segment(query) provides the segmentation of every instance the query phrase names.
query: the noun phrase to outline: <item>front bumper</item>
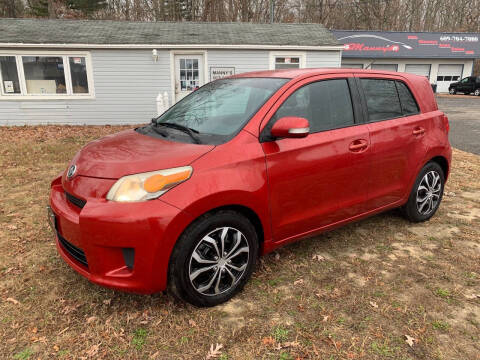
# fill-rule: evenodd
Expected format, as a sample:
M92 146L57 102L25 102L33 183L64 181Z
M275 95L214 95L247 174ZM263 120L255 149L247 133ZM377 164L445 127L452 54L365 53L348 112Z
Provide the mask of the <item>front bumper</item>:
M193 219L186 213L158 199L140 203L119 203L108 201L103 198L89 198L82 209L67 200L60 176L52 182L50 197L50 206L54 216L56 246L61 256L73 269L92 282L110 288L140 293L153 293L166 289L169 258L176 240L184 229ZM86 262L82 262L81 252L83 253Z

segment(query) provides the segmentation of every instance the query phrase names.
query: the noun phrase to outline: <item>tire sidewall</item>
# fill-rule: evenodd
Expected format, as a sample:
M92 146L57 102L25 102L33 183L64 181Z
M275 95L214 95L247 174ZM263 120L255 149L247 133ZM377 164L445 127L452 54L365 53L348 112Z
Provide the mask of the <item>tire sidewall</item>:
M196 306L203 307L208 307L217 305L229 300L236 294L241 291L253 272L258 255L258 238L255 229L249 220L240 214L232 211L223 211L200 218L189 226L179 239L172 254L170 265L169 283L175 287L174 292L184 300ZM192 285L189 278L189 272L190 258L192 253L202 238L210 232L220 227L230 227L235 228L241 231L245 237L249 245L249 257L247 267L241 278L234 287L223 293L218 295L210 296L203 295L196 291Z
M416 179L408 200L407 204L405 206L405 210L408 218L412 221L416 222L420 222L425 221L429 219L435 214L439 207L443 198L443 195L445 183L445 177L444 173L442 169L437 163L433 162L428 162L422 169L419 173ZM422 180L425 175L432 170L437 172L440 175L441 185L439 200L434 210L428 214L425 215L420 213L417 208L416 199L418 187Z

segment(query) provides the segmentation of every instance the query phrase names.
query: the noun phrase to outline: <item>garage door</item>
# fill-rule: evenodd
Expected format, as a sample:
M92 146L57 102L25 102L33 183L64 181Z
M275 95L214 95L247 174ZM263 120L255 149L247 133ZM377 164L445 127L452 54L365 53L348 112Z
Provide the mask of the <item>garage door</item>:
M437 92L443 93L448 92L448 90L450 83L457 81L461 78L463 69L463 65L459 64L453 64L451 65L439 65L437 76Z
M429 78L431 65L429 64L407 64L405 68L405 72L426 77Z
M372 64L370 68L373 69L382 70L393 71L397 71L398 65L396 64Z

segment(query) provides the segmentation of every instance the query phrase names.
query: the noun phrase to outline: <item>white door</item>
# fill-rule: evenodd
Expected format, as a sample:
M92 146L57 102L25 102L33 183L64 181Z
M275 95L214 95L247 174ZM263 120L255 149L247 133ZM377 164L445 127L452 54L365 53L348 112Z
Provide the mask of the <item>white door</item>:
M372 64L370 68L373 69L391 71L397 71L398 65L396 64Z
M431 65L429 64L407 64L405 67L405 71L404 72L427 77L428 79L430 75L430 69Z
M444 93L448 92L449 85L453 82L457 81L461 78L463 69L463 64L454 64L450 65L439 65L437 76L437 93Z
M199 54L188 54L184 55L175 55L175 102L177 102L204 84L204 72L203 55Z

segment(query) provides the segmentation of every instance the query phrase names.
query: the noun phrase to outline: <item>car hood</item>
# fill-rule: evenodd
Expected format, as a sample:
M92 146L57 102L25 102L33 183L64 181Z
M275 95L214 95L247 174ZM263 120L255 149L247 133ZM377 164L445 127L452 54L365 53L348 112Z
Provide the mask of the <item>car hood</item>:
M126 175L188 165L212 149L214 145L193 144L169 141L140 134L133 129L117 133L94 141L88 144L77 153L70 165L76 165L76 175L102 178L117 179Z

